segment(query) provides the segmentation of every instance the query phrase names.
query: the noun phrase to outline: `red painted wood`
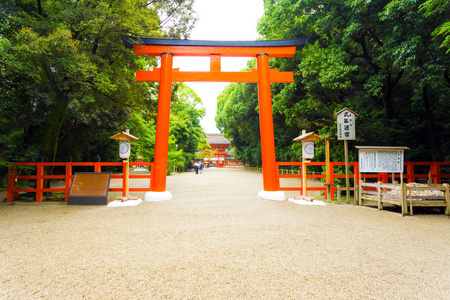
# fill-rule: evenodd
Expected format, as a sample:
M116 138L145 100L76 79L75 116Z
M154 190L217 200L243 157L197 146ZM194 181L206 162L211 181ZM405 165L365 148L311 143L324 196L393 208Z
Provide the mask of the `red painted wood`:
M261 53L265 53L272 57L292 57L296 51L296 46L272 47L222 47L182 46L160 45L134 45L134 53L139 56L143 55L152 56L160 56L164 53L171 53L175 56L201 56L220 55L223 57L255 57Z

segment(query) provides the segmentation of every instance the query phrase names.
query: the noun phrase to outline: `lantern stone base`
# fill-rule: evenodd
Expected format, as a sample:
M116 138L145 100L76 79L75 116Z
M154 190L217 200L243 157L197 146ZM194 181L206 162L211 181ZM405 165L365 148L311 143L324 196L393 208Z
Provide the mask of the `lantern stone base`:
M138 199L134 200L129 200L125 201L117 200L112 201L106 206L109 207L119 207L132 206L136 206L142 202L142 199Z
M172 194L168 191L164 191L166 192L148 192L145 194L144 201L151 202L164 201L173 199L172 198Z
M281 201L285 201L286 199L285 195L283 191L260 191L257 196L259 198L270 200Z

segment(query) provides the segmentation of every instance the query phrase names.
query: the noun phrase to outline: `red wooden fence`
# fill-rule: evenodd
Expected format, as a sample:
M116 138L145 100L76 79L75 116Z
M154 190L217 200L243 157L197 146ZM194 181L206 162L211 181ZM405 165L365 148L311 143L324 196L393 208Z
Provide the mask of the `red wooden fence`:
M7 201L11 203L18 196L19 192L32 192L36 193L36 202L43 201L43 192L64 192L66 202L69 193L73 176L72 167L93 167L93 172L101 172L101 168L108 166L125 167L125 163L119 162L30 162L17 162L10 165L8 177ZM450 162L404 162L406 172L402 174L405 182L413 182L417 179L421 180L425 182L430 180L434 183L441 184L443 179L449 182L450 174L442 173L441 166L450 166ZM381 181L388 184L389 178L394 178L399 182L400 174L389 175L388 173L380 173L376 174L362 174L362 180L372 178L376 181ZM130 179L149 179L149 188L129 188L129 192L143 192L150 191L151 175L147 174L128 175ZM353 180L354 184L358 185L359 176L358 172L359 168L358 162L349 162L349 177ZM44 179L50 179L65 180L65 188L43 188ZM336 166L344 166L344 162L330 162L330 168L331 180L330 184L334 184L337 178L345 178L345 174L335 174L334 170ZM44 175L44 168L54 166L65 167L65 175ZM21 166L30 167L36 167L36 175L20 175L16 169ZM18 180L36 180L36 188L18 188ZM301 169L301 162L277 162L277 168L284 166L295 166ZM301 191L301 186L291 187L281 187L278 179L278 184L279 190L286 191ZM148 166L152 167L154 163L148 162L130 162L129 166ZM301 183L301 173L299 174L279 174L279 178L299 178ZM323 191L326 199L327 194L326 187L307 187L307 191ZM325 182L325 174L307 174L307 178L321 179ZM313 166L320 166L325 167L325 162L311 162L306 164L306 167ZM110 188L109 192L120 192L124 193L123 185L119 188ZM418 173L414 167L420 167L430 170L426 173ZM335 186L331 185L330 191L332 199L334 200ZM125 179L120 173L119 175L112 175L111 178L122 178L124 183Z
M432 183L441 184L443 179L448 181L450 178L450 174L441 173L441 166L450 166L450 162L405 162L404 165L406 170L403 174L404 181L409 182L414 182L419 179L424 182L431 180ZM388 184L389 178L394 178L394 180L400 181L400 174L395 174L381 173L365 173L360 177L364 180L372 178L376 181L381 181ZM345 166L345 162L330 162L330 170L331 198L334 199L334 194L336 189L334 185L336 178L345 178L345 174L335 174L333 169L337 166ZM301 176L301 162L277 162L277 167L286 166L297 166L300 170L299 174L279 174L279 178L299 178L302 185L303 184ZM354 180L354 185L359 185L359 162L349 162L349 178ZM326 185L322 187L307 187L307 191L323 191L325 199L327 196L327 192ZM325 173L321 174L307 174L307 178L315 179L317 178L321 179L325 184ZM279 183L279 190L286 191L297 191L301 192L301 186L291 187L280 187ZM310 166L320 166L325 167L325 162L311 162L306 164L306 169ZM417 173L414 168L420 166L429 170L428 173Z
M43 192L65 192L65 201L67 201L73 176L72 167L93 167L93 172L101 172L102 167L110 166L121 167L122 169L122 174L111 175L111 178L122 178L123 182L122 187L118 188L109 188L109 192L122 192L122 196L126 196L124 189L126 177L123 176L123 169L127 165L122 162L19 162L11 164L8 173L7 198L7 202L13 201L15 197L18 197L19 192L31 192L36 193L36 201L40 203L43 199ZM149 188L129 188L129 192L137 192L150 191L151 174L134 174L129 176L130 179L134 178L139 179L149 179ZM44 188L44 179L48 179L65 180L65 188ZM65 167L65 175L44 175L44 168L53 166ZM32 167L36 167L36 175L19 175L18 170L19 166ZM18 188L18 180L35 180L36 182L35 188ZM152 167L154 163L148 162L140 162L134 163L130 162L129 166L148 166Z

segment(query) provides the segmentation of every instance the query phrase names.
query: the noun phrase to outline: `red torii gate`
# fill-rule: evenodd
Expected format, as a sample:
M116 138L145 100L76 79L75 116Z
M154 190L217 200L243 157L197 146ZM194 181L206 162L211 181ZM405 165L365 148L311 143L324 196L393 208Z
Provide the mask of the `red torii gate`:
M248 82L258 83L261 145L264 190L259 193L257 197L274 200L285 200L284 192L278 190L278 171L276 165L271 92L271 82L284 83L293 82L293 72L279 72L275 69L269 69L269 57L292 57L298 48L304 47L308 39L272 41L215 41L171 40L147 38L123 37L124 45L128 48L133 48L136 55L161 56L161 68L155 68L151 71L136 71L136 81L160 81L155 146L155 154L150 192L146 194L145 200L149 201L168 200L172 198L171 192L166 191L166 175L168 148L171 92L172 82ZM210 57L210 71L181 71L172 68L173 56L199 56ZM249 72L221 72L221 57L256 57L257 63L257 69L253 69Z

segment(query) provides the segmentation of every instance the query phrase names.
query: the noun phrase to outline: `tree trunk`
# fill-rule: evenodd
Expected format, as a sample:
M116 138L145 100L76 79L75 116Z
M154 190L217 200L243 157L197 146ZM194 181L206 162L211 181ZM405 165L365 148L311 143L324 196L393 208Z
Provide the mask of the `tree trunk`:
M436 130L433 116L431 112L429 103L427 86L425 84L422 89L422 97L424 105L425 112L430 130L431 138L435 151L438 161L444 161L442 151L440 146L439 141L436 135Z
M385 116L386 120L389 126L390 121L393 120L395 115L393 105L393 92L394 86L392 83L391 74L387 74L384 85L383 104L385 112ZM398 138L394 135L389 135L388 137L387 135L387 140L390 145L396 145L397 139Z
M56 156L60 133L63 124L67 115L68 101L68 94L67 90L62 92L56 92L56 102L54 107L49 111L48 118L45 130L43 135L41 147L41 155L44 159L45 162L54 162ZM53 174L54 166L50 167L44 167L44 175L49 175ZM51 180L44 180L44 188L50 188Z
M67 114L68 102L68 94L67 90L62 92L56 92L56 102L54 107L50 110L48 115L48 119L42 140L41 155L45 161L49 162L53 162L56 156L57 148L61 129L64 122Z

